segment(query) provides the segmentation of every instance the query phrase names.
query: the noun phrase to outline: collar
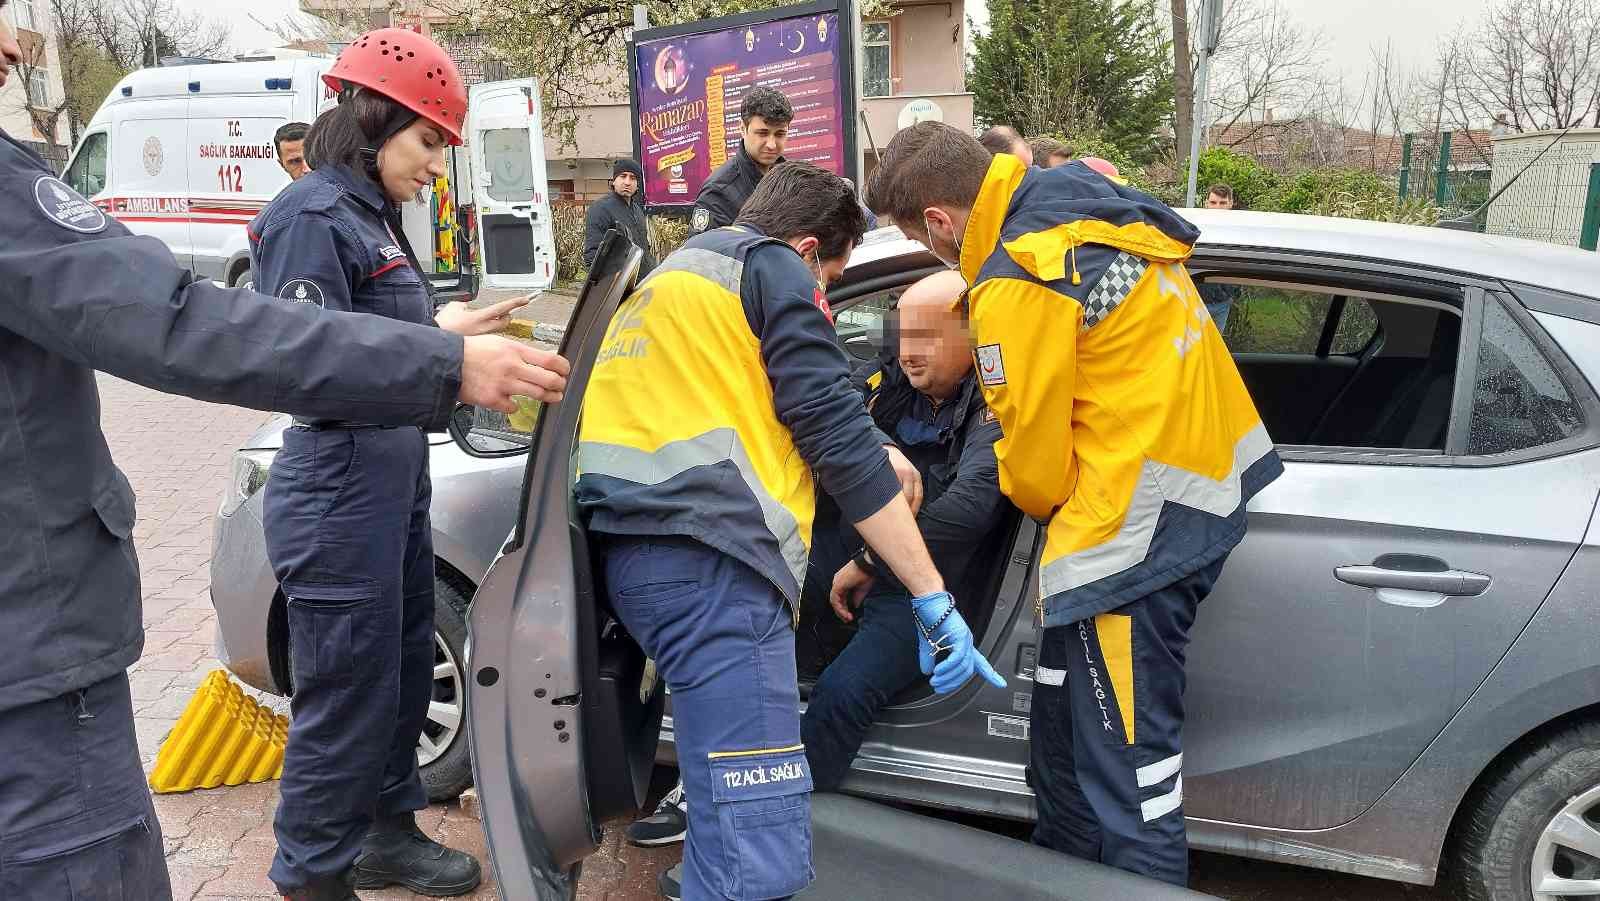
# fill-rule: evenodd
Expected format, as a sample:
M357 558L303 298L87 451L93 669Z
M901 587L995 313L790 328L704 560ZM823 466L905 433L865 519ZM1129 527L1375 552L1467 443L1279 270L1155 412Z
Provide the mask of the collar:
M384 214L393 206L384 195L378 183L342 164L335 164L323 167L317 171L325 172L327 177L375 213Z
M996 154L969 214L964 232L960 263L960 269L968 285L975 285L980 270L998 245L1012 195L1020 184L1027 169L1020 159L1009 154Z
M737 157L740 167L757 181L765 174L760 167L748 153L741 135ZM780 156L773 165L785 162L785 157Z

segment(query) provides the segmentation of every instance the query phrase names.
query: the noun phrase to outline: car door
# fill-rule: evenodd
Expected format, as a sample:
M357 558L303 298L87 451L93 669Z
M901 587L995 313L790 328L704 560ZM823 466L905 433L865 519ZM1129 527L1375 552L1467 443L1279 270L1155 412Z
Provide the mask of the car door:
M531 79L476 84L470 87L468 127L474 177L473 195L478 239L483 265L483 287L542 290L549 287L556 275L553 224L549 206L538 83Z
M134 232L161 240L172 252L179 265L192 270L194 263L190 207L188 122L189 101L187 97L152 97L132 105L126 114L116 121L111 142L112 191L108 191L111 214Z
M615 234L602 247L560 346L572 365L564 402L541 410L533 430L517 526L473 599L468 651L470 736L474 766L497 882L503 897L544 901L574 897L580 863L599 846L598 822L643 805L655 757L664 694L638 647L602 607L585 536L572 500L573 466L581 401L603 333L640 265L641 253Z
M1189 654L1184 808L1191 819L1282 829L1328 829L1349 822L1366 810L1410 767L1496 664L1542 602L1580 542L1597 494L1592 457L1574 451L1571 434L1518 419L1525 397L1496 412L1511 384L1537 384L1575 411L1588 388L1562 376L1533 322L1515 303L1484 287L1417 274L1385 273L1379 261L1351 261L1345 270L1336 263L1227 265L1209 274L1259 292L1235 305L1226 335L1252 388L1292 370L1336 378L1337 384L1301 395L1309 410L1261 408L1285 462L1285 473L1251 502L1249 530L1199 614ZM1296 301L1311 306L1291 323L1270 321ZM1309 333L1330 338L1308 347L1286 337Z

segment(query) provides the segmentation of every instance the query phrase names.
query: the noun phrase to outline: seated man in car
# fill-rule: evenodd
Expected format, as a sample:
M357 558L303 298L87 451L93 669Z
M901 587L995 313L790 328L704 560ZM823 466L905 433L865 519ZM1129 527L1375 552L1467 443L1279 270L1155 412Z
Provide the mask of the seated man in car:
M865 365L854 377L879 428L896 443L922 475L924 495L916 520L934 563L949 586L961 585L970 567L983 565L973 557L987 535L1001 524L1010 506L1000 492L994 444L1002 435L998 422L985 405L974 370L972 351L955 304L965 285L959 272L947 271L930 276L908 289L898 303L899 357ZM830 594L831 607L844 622L860 617L859 629L842 652L826 667L812 689L801 730L816 792L837 790L876 716L896 695L922 678L918 657L919 636L906 588L864 550L836 573Z

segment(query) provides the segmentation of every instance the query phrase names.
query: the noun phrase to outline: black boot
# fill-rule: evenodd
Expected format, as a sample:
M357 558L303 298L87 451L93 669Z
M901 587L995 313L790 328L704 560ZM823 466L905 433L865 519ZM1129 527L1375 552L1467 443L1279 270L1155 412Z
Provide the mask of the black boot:
M341 877L319 880L293 890L288 891L283 894L284 901L360 901L359 897L354 893L351 887L354 880L354 873L348 873Z
M427 837L416 825L414 814L408 814L378 819L365 837L362 850L355 863L356 888L377 889L398 883L421 895L450 896L465 894L476 888L481 880L481 868L477 860L467 853L447 848Z

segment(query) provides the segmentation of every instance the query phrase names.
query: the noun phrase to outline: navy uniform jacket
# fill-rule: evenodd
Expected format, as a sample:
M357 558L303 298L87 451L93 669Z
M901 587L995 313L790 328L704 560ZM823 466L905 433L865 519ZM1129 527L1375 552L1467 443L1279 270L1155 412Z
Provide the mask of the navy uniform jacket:
M650 245L648 227L641 193L637 193L630 200L611 190L606 196L591 203L586 213L585 239L583 258L586 266L592 266L607 232L613 228L617 229L632 243L641 250L643 255L638 276L640 282L656 267L656 260Z
M463 340L442 330L327 312L310 305L269 302L255 293L194 281L159 240L134 236L53 176L44 162L0 131L0 192L8 210L0 220L0 677L0 711L85 688L123 670L138 658L143 644L139 571L131 536L135 515L133 492L112 461L101 427L96 369L152 388L210 401L316 416L443 428L459 392Z
M741 139L736 155L718 168L702 186L697 196L690 222L692 235L731 225L736 221L739 211L752 194L764 173L747 152ZM785 162L780 156L777 162Z

